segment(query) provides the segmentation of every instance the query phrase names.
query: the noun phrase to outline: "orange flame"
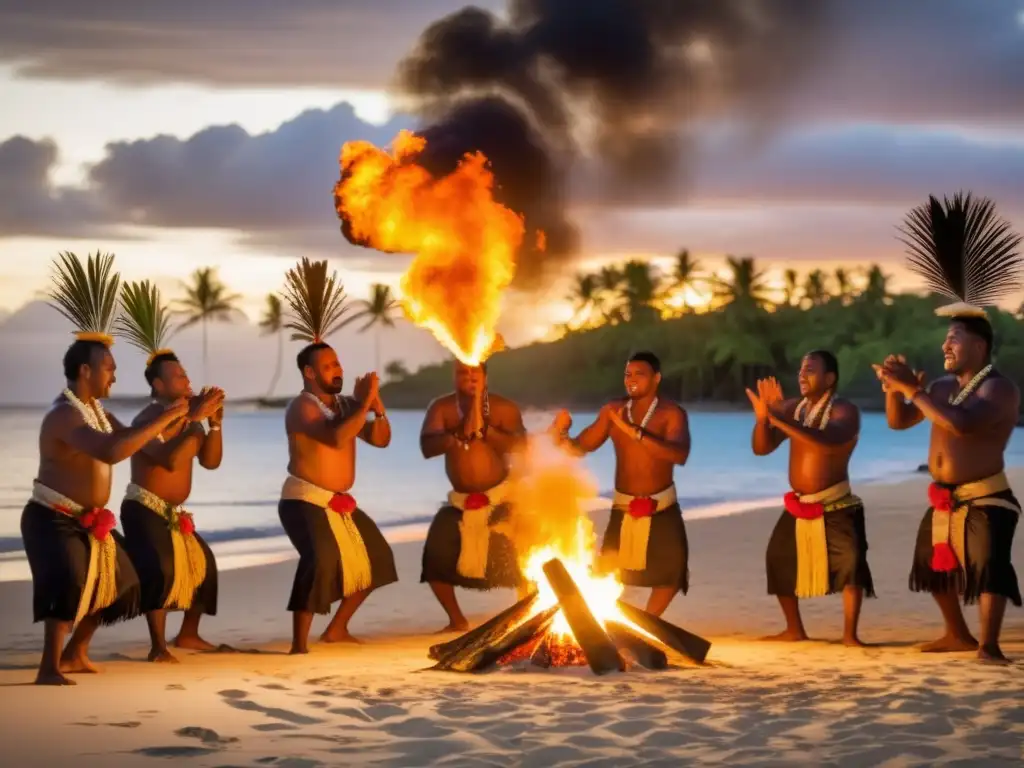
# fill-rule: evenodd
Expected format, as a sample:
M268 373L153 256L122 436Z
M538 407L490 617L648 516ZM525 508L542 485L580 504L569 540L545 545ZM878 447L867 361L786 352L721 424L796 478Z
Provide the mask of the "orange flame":
M335 189L339 217L350 223L353 236L379 250L416 254L400 285L404 310L412 322L427 329L462 362L478 366L494 348L502 294L515 274L515 254L525 234L522 218L493 199L494 178L482 153L466 154L454 172L438 179L413 161L426 147L425 139L403 130L396 136L391 154L364 141L346 142L339 157L342 175Z
M616 573L602 573L595 553L597 538L588 513L598 499L597 484L580 459L558 448L548 434L538 434L529 436L525 449L513 456L510 499L513 511L511 534L526 577L536 584L540 598L535 607L535 614L557 604L557 599L543 571L543 564L555 557L560 558L575 582L594 617L600 622L615 621L628 626L647 637L652 637L622 614L617 602L624 589ZM572 637L572 632L563 613L558 611L551 631L565 640Z

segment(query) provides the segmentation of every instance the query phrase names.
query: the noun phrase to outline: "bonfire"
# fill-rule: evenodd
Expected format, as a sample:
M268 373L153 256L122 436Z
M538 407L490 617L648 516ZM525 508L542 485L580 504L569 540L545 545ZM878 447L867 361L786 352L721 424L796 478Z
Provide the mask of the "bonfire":
M518 603L481 626L452 641L429 649L438 670L471 671L526 660L543 667L589 665L596 674L625 669L630 662L658 669L667 666L666 649L703 663L710 643L620 600L624 587L612 573L602 573L594 559L595 539L587 511L598 492L579 460L557 449L547 436L534 436L514 459L510 503L516 511L506 532L524 558L520 567L535 588ZM503 294L515 276L515 255L525 236L523 218L493 199L494 179L481 152L468 154L451 174L437 178L416 162L426 147L424 138L403 130L388 151L362 141L345 143L340 156L341 176L334 190L335 204L346 238L384 252L414 254L400 284L401 303L410 321L427 330L460 361L469 366L479 365L504 344L497 330ZM543 247L544 233L536 232L538 247Z

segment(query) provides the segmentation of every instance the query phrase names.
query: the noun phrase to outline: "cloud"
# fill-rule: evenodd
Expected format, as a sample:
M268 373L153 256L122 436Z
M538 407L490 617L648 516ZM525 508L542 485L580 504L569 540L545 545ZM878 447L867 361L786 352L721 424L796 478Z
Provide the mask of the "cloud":
M431 22L470 4L461 0L377 0L363 3L322 0L180 0L174 3L141 3L130 0L36 0L32 3L0 0L0 61L17 65L24 76L63 79L96 79L126 83L184 82L227 87L385 87L391 82L396 66ZM828 39L828 54L816 63L804 93L786 106L795 120L854 117L869 120L1020 122L1024 117L1024 25L1020 24L1021 0L932 0L910 4L883 0L822 0L838 33ZM495 12L507 8L504 0L478 0L473 4Z
M372 3L347 0L178 0L172 3L143 3L132 0L35 0L31 3L0 0L0 60L18 65L23 76L69 80L96 79L137 85L167 82L236 87L290 87L301 86L379 88L387 85L397 62L431 20L460 8L463 0L376 0ZM498 0L483 0L485 6L500 7Z
M400 128L410 126L409 121L397 118L380 127L360 120L350 104L342 103L329 110L308 110L273 131L253 136L237 125L211 126L184 140L169 136L108 144L105 157L89 170L89 181L99 196L133 223L158 227L215 227L260 232L322 227L336 231L339 225L333 205L332 189L339 176L338 154L344 141L367 140L379 145L390 143Z
M16 135L0 144L0 238L31 235L86 236L96 233L108 219L107 212L84 190L53 187L50 174L58 158L58 147L50 140L36 141Z

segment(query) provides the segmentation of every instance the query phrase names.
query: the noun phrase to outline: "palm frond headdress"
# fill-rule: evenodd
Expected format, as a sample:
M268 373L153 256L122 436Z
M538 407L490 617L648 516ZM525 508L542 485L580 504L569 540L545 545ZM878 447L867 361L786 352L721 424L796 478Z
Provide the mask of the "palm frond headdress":
M51 305L74 325L76 338L80 341L97 342L109 347L115 342L111 332L116 313L120 275L113 272L114 254L98 254L88 256L84 265L79 257L69 252L61 252L54 262L53 284L48 293Z
M164 345L171 334L170 321L171 313L168 307L161 303L158 288L148 281L127 283L123 285L120 299L123 312L116 324L115 328L117 335L124 337L129 343L147 354L146 366L147 370L158 357L175 354Z
M900 229L900 239L908 248L908 268L923 278L931 291L955 300L953 304L942 306L935 311L937 315L953 318L975 317L988 320L986 308L1021 288L1024 259L1018 249L1022 240L1007 221L996 215L994 202L986 198L975 198L969 193L959 193L941 202L931 195L928 202L910 211Z
M335 271L328 275L328 264L327 260L312 262L304 257L298 264L287 272L284 297L293 315L284 327L292 330L291 339L315 344L323 343L326 338L341 327L343 318L348 309L345 305L346 296L342 282Z

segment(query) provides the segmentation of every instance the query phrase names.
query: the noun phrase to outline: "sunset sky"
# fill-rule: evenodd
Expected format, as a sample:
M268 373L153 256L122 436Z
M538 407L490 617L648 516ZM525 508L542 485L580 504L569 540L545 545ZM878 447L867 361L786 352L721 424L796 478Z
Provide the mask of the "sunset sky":
M303 255L334 260L352 297L361 297L375 280L395 284L407 260L349 246L340 235L331 197L340 146L353 138L387 144L399 128L417 125L390 93L396 67L429 23L463 7L457 0L181 0L164 3L127 0L0 0L0 311L14 313L46 286L51 260L59 250L114 252L124 279L154 278L169 297L194 268L214 264L254 320L267 293L281 288L284 270ZM928 196L966 189L994 198L1002 214L1024 229L1024 0L822 0L832 14L819 51L807 60L800 78L754 120L725 113L694 121L676 182L644 196L619 195L587 182L601 158L584 151L568 176L569 215L580 231L579 265L629 257L660 258L687 247L711 267L724 254L753 255L772 268L885 264L899 286L914 285L900 269L901 249L894 232L906 211ZM38 402L41 380L55 380L68 331L53 311L13 317L0 327L0 360L22 359L19 375L0 385L0 402ZM209 374L241 396L266 390L276 346L246 326L216 330L223 350ZM534 337L565 316L558 284L509 321L513 342ZM415 329L403 328L385 337L386 360L403 359L413 366L442 354ZM355 374L373 365L372 341L346 332L337 344ZM119 392L141 391L140 363L125 353ZM279 392L295 389L292 363L287 361ZM484 0L478 6L502 14L506 3ZM185 334L179 343L195 354L195 334Z

